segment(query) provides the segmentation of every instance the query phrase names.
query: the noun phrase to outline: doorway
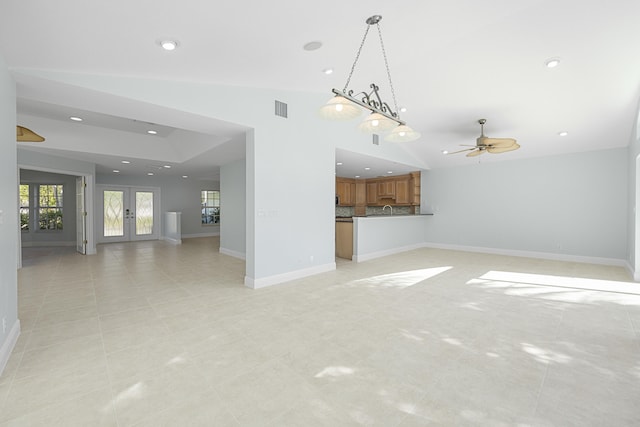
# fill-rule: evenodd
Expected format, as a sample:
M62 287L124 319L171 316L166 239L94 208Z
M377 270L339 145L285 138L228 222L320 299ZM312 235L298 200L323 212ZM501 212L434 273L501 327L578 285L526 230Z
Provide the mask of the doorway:
M158 240L160 224L159 217L159 188L108 186L98 186L99 238L100 243L115 242L124 242L142 240Z

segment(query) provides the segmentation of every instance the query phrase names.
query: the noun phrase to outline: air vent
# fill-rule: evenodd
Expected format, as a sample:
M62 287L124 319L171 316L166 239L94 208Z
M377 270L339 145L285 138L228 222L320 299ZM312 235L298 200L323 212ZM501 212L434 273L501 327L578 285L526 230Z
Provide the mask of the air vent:
M379 135L375 134L373 134L372 137L372 143L375 145L379 145Z
M277 100L275 102L275 115L281 117L286 118L288 117L287 112L287 104Z

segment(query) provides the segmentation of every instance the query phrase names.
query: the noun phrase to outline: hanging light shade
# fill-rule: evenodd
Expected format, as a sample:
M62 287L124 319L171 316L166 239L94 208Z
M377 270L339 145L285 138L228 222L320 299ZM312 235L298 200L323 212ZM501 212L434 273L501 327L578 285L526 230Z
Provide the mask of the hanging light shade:
M320 109L321 116L332 120L347 120L358 116L363 109L371 112L359 126L360 130L367 133L380 134L396 129L385 140L396 142L411 141L419 138L420 134L414 131L406 125L397 112L398 108L380 27L381 15L373 15L366 19L367 26L361 42L345 84L342 90L331 89L336 96ZM392 102L384 101L379 91L379 87L375 82L370 84L369 90L362 91L352 90L349 86L368 35L369 31L373 27L377 28L381 51L385 66L387 78L392 97Z
M420 138L420 133L414 130L410 127L406 125L399 125L394 128L384 139L390 142L407 142L414 141Z
M367 116L359 126L360 130L367 133L381 133L389 130L396 126L397 126L397 122L386 117L381 114L377 113L372 113L368 116Z
M343 97L338 95L331 98L324 106L320 108L320 114L323 118L333 120L350 120L359 116L362 112L362 108Z

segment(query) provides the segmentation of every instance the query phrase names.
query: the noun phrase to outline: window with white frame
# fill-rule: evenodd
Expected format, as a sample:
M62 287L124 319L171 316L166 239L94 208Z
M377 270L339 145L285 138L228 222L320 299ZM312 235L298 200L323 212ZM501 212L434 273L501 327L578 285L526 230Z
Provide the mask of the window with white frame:
M220 192L212 190L201 190L201 223L204 225L214 225L220 223Z
M30 230L30 221L31 217L30 208L30 185L26 184L20 184L19 189L19 199L20 227L22 231L27 232Z
M20 204L19 209L21 230L26 232L33 231L58 231L63 230L63 200L64 186L61 184L20 184L19 189L19 196Z
M38 191L37 198L37 212L38 230L63 230L63 184L39 184L37 187Z

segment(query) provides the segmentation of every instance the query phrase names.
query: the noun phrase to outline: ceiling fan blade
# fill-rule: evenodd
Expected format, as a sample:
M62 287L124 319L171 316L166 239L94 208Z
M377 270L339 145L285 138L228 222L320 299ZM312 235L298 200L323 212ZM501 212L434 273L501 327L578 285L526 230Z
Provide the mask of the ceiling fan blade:
M486 145L494 147L507 147L512 145L516 143L516 140L512 138L486 138L484 142L485 144Z
M17 141L26 142L41 142L45 141L45 138L39 135L27 128L22 126L17 125Z
M475 148L470 148L448 153L446 154L455 154L468 151L474 150L478 147L473 147Z
M494 154L517 150L520 146L520 145L514 142L514 143L508 146L500 147L492 146L487 148L487 151Z
M484 148L480 149L480 148L478 149L470 152L465 156L469 157L473 157L478 156L482 154L486 151Z

